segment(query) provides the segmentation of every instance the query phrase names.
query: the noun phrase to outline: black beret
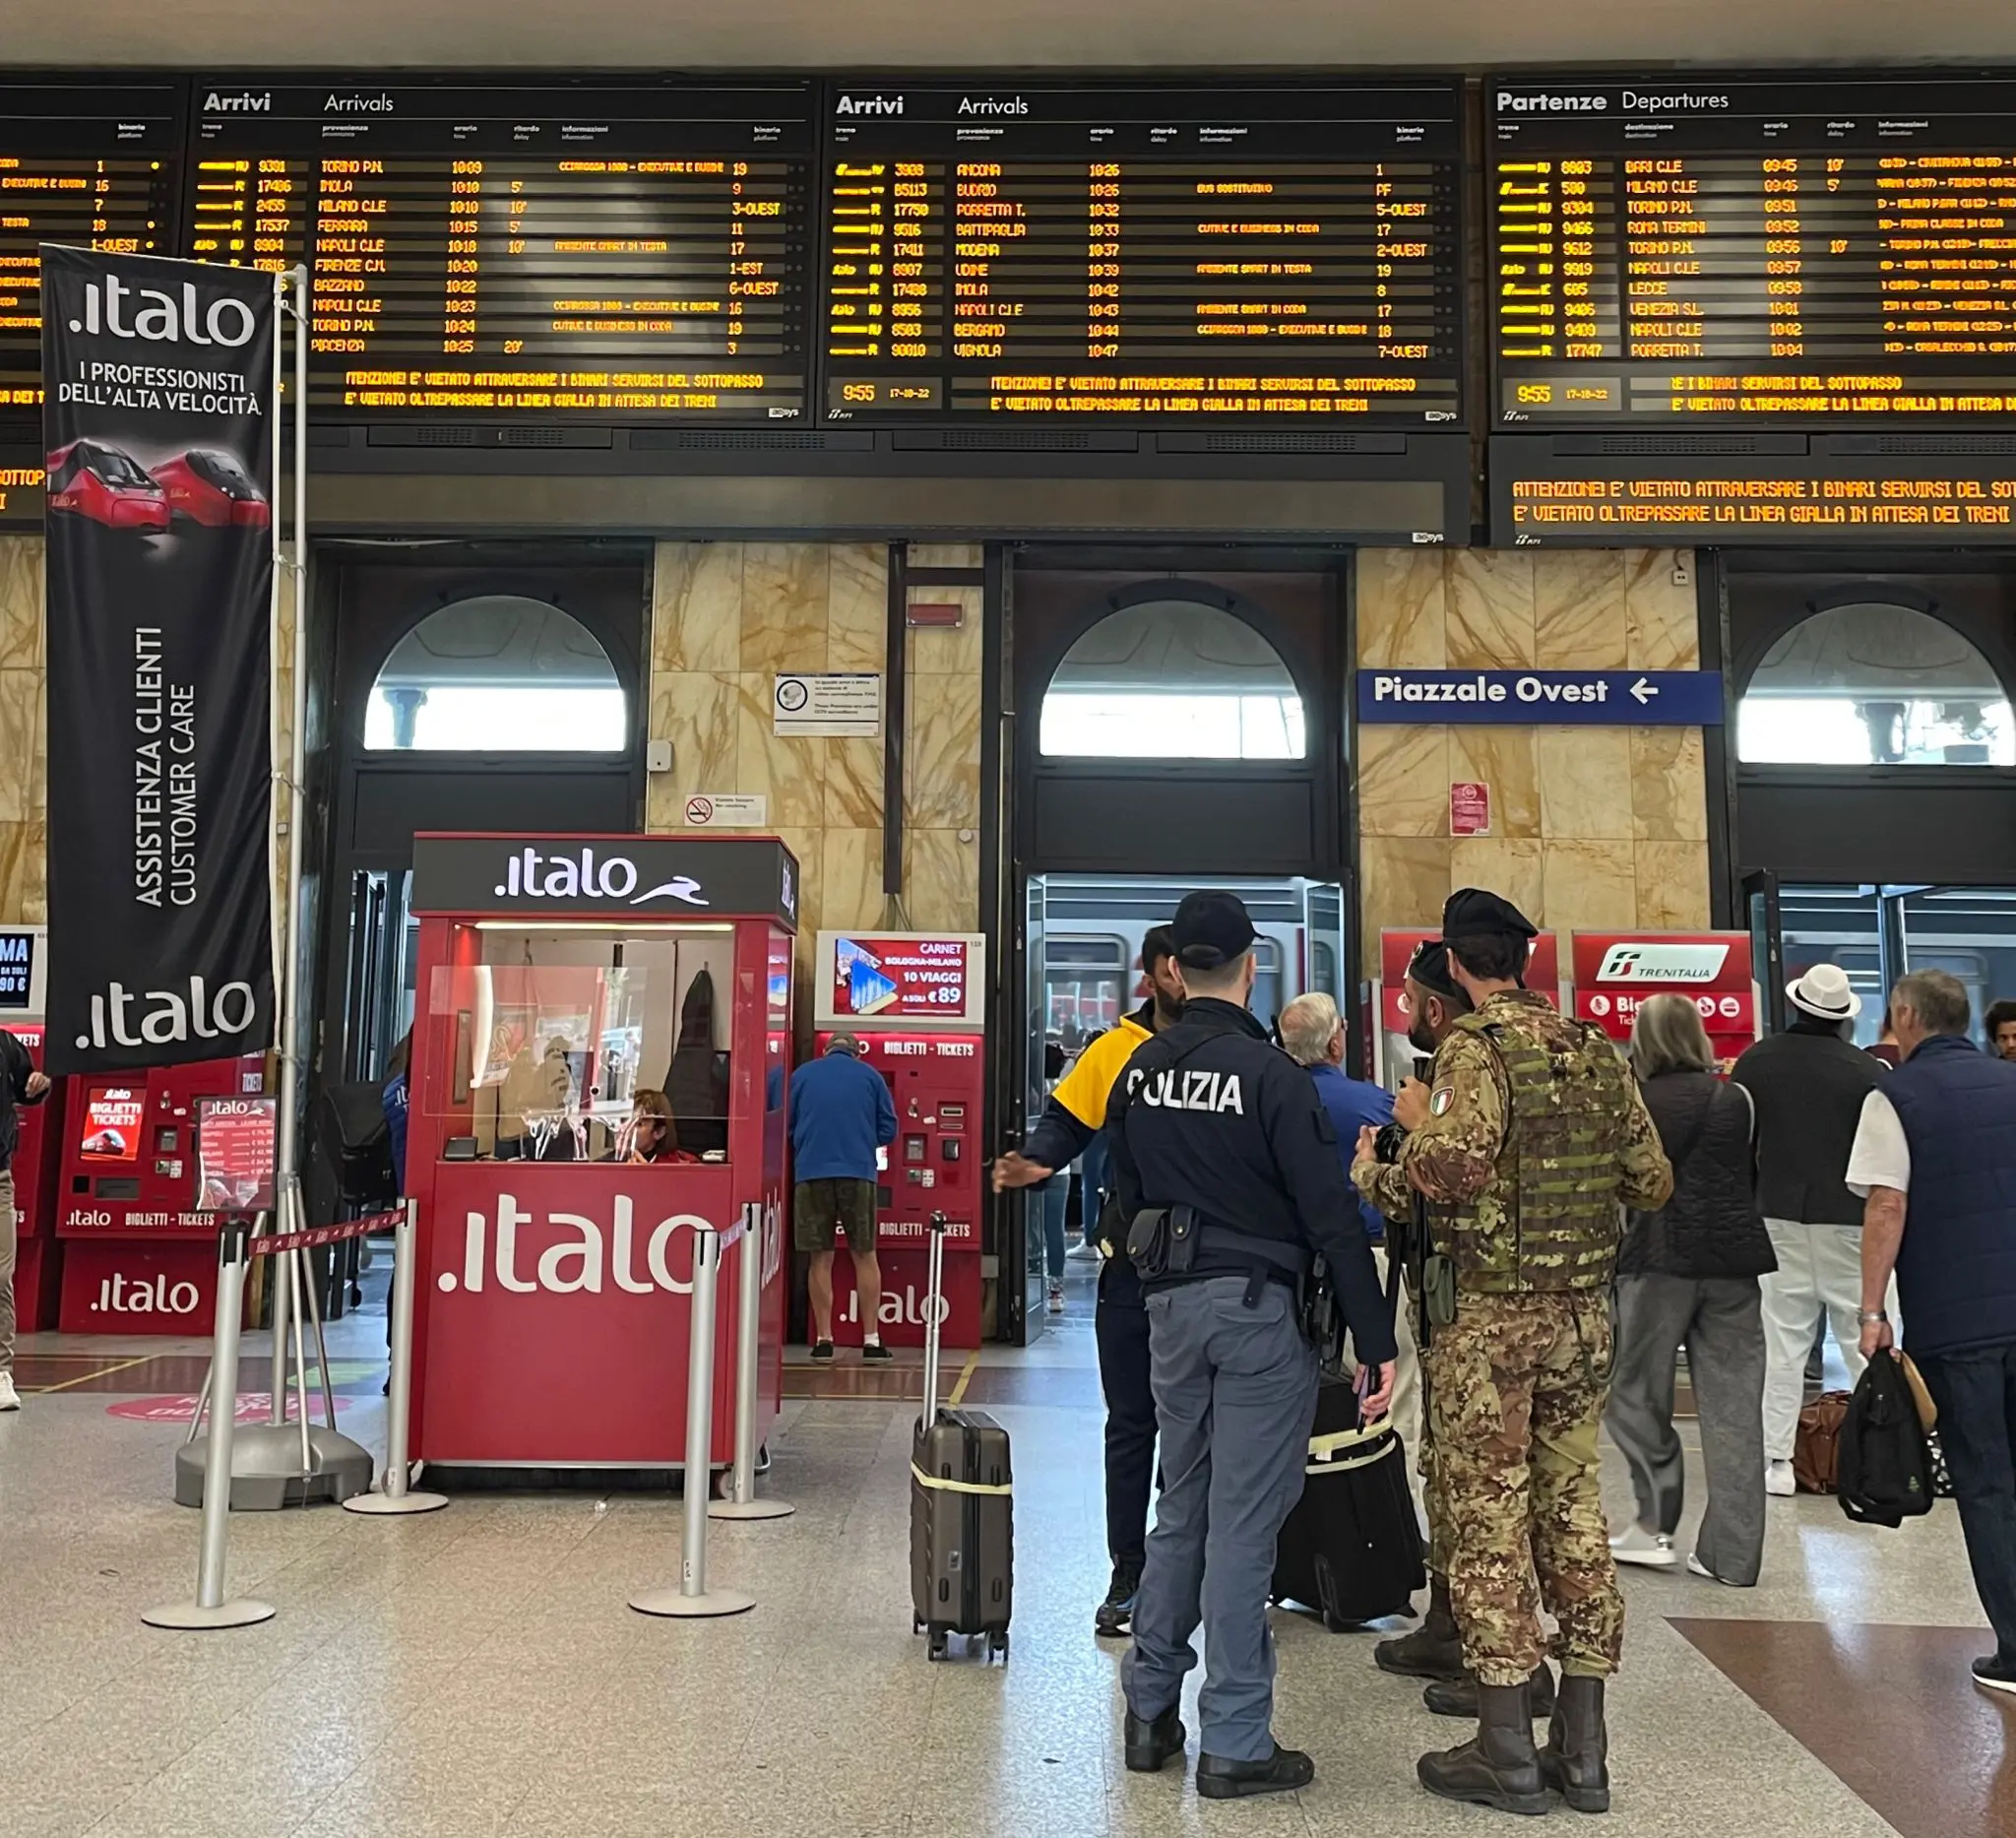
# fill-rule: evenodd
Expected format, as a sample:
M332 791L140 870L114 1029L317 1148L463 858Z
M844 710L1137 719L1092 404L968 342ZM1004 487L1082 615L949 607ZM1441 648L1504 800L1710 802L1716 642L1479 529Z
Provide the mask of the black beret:
M1237 896L1222 891L1198 891L1183 897L1168 927L1178 965L1206 972L1220 969L1248 952L1257 937L1246 909Z
M1489 935L1528 938L1537 937L1539 929L1509 902L1483 889L1466 888L1453 893L1446 902L1442 918L1443 938L1450 941L1470 936Z
M1455 982L1449 965L1447 944L1442 939L1429 939L1421 942L1416 949L1407 967L1406 976L1430 991L1451 999L1462 999L1463 991Z

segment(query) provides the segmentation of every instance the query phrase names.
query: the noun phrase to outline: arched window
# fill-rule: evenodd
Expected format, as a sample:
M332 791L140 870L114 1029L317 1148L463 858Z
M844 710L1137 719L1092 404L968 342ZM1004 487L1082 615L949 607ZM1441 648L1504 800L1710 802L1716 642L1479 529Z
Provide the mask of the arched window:
M2016 735L2008 694L1991 665L1963 634L1930 613L1892 602L1871 601L1835 606L1807 617L1782 636L1763 657L1736 710L1738 758L1747 763L1854 765L2016 765Z
M610 660L593 633L575 617L543 602L516 596L485 596L451 603L428 615L396 646L380 672L367 705L364 736L366 749L487 752L614 752L629 745L626 698Z
M1253 626L1213 604L1167 598L1123 607L1102 619L1073 644L1049 681L1041 706L1039 745L1044 757L1299 760L1305 754L1304 711L1291 671L1270 643Z

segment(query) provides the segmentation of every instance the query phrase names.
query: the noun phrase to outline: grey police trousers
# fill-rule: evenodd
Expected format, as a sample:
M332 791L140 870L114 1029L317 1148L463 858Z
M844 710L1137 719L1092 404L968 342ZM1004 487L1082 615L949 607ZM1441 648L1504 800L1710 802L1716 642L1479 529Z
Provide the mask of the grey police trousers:
M1149 1295L1152 1375L1164 1476L1133 1622L1134 1642L1122 1669L1127 1703L1137 1716L1153 1720L1179 1702L1184 1675L1197 1663L1191 1639L1204 1624L1206 1680L1199 1698L1202 1751L1225 1760L1264 1760L1272 1754L1271 1717L1276 1655L1268 1622L1268 1596L1280 1529L1301 1493L1319 1379L1316 1355L1298 1329L1290 1289L1270 1281L1252 1306L1245 1305L1246 1278L1226 1276Z

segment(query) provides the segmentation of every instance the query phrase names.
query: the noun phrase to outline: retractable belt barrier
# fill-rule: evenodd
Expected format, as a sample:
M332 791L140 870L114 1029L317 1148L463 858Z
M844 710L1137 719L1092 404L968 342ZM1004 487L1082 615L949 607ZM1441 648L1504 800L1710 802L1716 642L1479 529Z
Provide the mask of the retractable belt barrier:
M250 1249L254 1255L318 1248L357 1236L397 1230L408 1220L408 1209L402 1208L329 1226L257 1236L251 1240Z
M354 1236L353 1227L372 1231L387 1222L395 1224L395 1260L391 1306L392 1335L387 1423L387 1450L380 1490L354 1494L341 1502L346 1510L365 1516L398 1516L438 1510L450 1502L442 1493L412 1489L409 1448L414 1294L418 1283L416 1243L416 1202L409 1198L400 1211L350 1223L344 1235Z

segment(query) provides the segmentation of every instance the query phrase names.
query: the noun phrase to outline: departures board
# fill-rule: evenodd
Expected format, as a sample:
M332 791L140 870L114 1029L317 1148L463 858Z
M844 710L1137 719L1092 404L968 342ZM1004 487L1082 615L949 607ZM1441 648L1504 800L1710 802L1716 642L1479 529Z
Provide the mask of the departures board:
M0 82L0 417L32 423L40 403L40 244L46 242L137 254L175 254L178 179L183 138L182 87L178 82L124 78L111 82L69 80Z
M898 83L830 86L826 100L823 416L826 421L1034 422L1102 418L1148 424L1231 423L1326 427L1462 424L1461 88L1453 83L1159 87Z
M278 270L307 264L312 303L310 409L333 417L592 418L604 422L799 420L808 385L807 285L812 256L811 171L816 134L812 85L390 85L199 79L194 94L184 244L194 258Z
M1664 76L1639 82L1582 78L1486 80L1485 179L1490 271L1493 424L1502 430L1609 425L1934 426L1998 424L2016 412L2016 81L1893 76Z

